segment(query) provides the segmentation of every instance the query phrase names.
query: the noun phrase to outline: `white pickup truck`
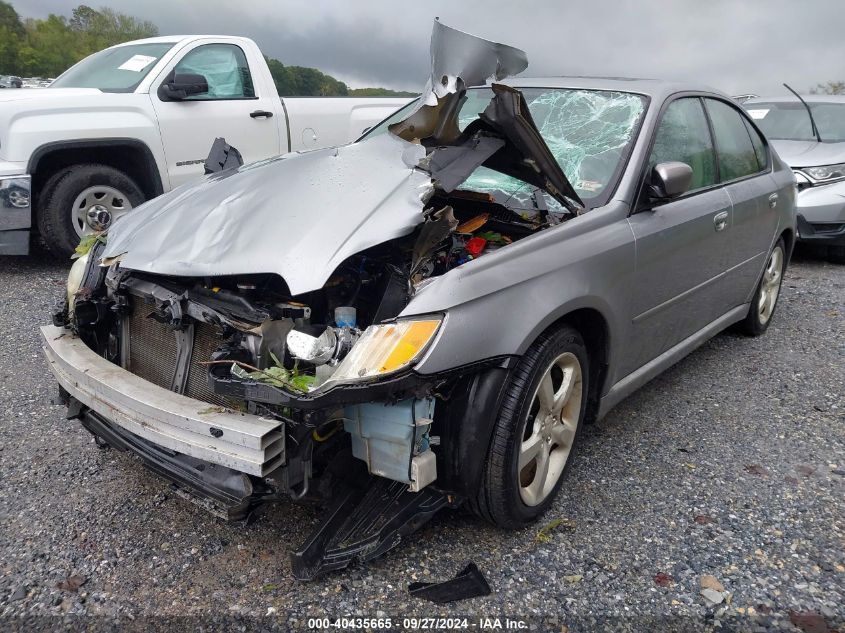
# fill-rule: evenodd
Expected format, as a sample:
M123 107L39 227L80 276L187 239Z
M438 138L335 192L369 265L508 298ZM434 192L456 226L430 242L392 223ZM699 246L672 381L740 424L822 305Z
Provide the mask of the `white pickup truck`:
M346 144L408 102L408 98L280 98L261 51L252 40L241 37L196 35L159 37L121 44L87 57L56 79L49 88L37 90L7 90L0 92L0 255L28 254L31 230L37 230L53 251L68 256L84 234L107 228L111 221L149 199L204 174L203 164L216 137L223 137L240 151L246 163L287 152Z

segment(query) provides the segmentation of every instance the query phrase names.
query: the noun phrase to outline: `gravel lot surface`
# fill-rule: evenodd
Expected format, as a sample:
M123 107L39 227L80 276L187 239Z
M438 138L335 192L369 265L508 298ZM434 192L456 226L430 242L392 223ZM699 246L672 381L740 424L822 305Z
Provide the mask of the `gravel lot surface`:
M305 538L316 518L315 510L284 503L247 529L227 525L182 498L127 454L97 449L90 435L51 402L56 390L40 351L36 326L49 321L49 311L62 292L67 266L42 254L27 258L0 258L0 567L0 627L109 626L132 621L141 629L194 626L160 616L196 616L220 627L306 629L308 617L368 616L377 617L452 615L523 618L533 628L695 629L845 631L845 268L802 256L790 267L774 322L766 336L754 340L725 332L618 406L605 420L588 428L560 498L542 524L515 533L502 532L462 513L444 513L388 557L302 585L291 579L287 551ZM493 589L492 595L441 607L409 597L408 581L449 579L469 561L477 561Z

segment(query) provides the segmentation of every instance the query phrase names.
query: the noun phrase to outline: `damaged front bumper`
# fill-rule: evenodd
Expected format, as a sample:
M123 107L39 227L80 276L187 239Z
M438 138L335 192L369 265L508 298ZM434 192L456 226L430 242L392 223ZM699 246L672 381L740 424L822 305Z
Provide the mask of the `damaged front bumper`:
M59 383L73 398L122 429L170 450L252 475L263 476L274 470L285 461L285 437L279 421L245 413L232 412L176 393L150 383L101 357L65 328L44 325L41 329L44 351L51 370Z

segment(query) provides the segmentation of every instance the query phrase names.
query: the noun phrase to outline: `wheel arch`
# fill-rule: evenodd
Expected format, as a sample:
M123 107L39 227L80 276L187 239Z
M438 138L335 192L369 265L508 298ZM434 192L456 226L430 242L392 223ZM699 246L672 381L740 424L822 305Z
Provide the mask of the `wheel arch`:
M128 138L99 139L59 141L42 145L33 152L30 158L27 171L33 177L33 191L38 192L50 177L58 171L72 165L86 163L99 163L118 169L134 180L141 189L147 199L153 198L163 193L163 185L156 161L150 148L140 140Z
M488 365L480 371L466 375L457 381L451 393L435 411L435 434L442 436L441 450L438 454L438 478L444 487L463 496L474 497L480 485L482 473L492 439L492 429L514 366L518 356L512 356ZM585 423L594 420L598 414L599 404L609 373L611 342L611 326L605 312L593 305L582 305L551 315L534 329L520 351L520 355L545 332L565 325L576 329L584 340L591 360L599 359L590 363L590 384Z
M786 251L786 261L789 262L791 258L794 249L795 243L795 231L791 228L786 228L781 232L780 237L784 240Z

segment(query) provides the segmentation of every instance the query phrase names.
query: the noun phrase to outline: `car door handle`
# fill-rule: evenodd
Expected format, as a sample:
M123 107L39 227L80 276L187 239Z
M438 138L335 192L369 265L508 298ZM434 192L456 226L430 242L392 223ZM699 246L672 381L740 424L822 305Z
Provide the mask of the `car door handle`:
M728 211L722 211L714 216L714 227L717 232L724 230L727 226L728 216Z
M778 199L779 197L777 193L773 193L768 197L769 205L772 209L776 208Z
M250 117L255 118L263 117L267 118L271 118L273 116L273 112L261 110L257 110L250 113Z

